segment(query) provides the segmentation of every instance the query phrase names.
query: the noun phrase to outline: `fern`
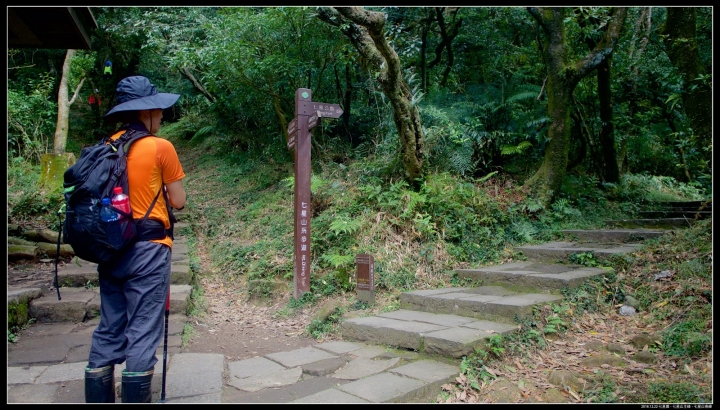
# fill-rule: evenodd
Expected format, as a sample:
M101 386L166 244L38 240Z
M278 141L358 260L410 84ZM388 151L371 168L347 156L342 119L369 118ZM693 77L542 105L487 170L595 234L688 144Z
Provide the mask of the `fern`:
M538 92L531 91L527 91L525 92L521 92L511 96L507 98L506 103L510 104L511 103L518 101L537 98Z
M352 219L346 216L341 215L336 217L331 223L329 229L336 235L341 233L346 234L351 234L359 230L361 226L362 220Z
M494 171L486 175L478 180L478 183L482 183L486 181L492 177L496 174L498 173L498 171Z
M312 194L317 194L318 190L325 186L328 182L315 175L311 175L310 188ZM280 181L285 184L289 189L294 189L295 178L294 175L285 178Z
M407 199L407 204L406 208L400 217L405 218L410 217L418 206L423 204L427 202L427 197L419 193L412 191L406 191L405 195Z
M504 145L501 149L501 155L509 155L520 154L524 152L528 148L533 145L528 141L524 141L516 146L508 145Z
M322 254L321 259L329 264L335 268L337 268L351 264L354 260L354 257L351 255L329 254Z
M197 131L195 133L190 140L191 143L197 143L204 139L207 136L213 132L215 128L214 126L206 126L201 128Z

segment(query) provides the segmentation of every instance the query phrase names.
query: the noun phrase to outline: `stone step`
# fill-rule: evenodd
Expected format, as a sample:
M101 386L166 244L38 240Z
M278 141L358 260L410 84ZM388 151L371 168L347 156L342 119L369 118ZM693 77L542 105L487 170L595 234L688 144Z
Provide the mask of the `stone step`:
M400 297L400 308L424 312L448 314L509 324L515 324L515 317L523 318L532 316L532 310L535 305L562 300L561 296L544 293L521 293L498 286L481 286L477 287L466 287L420 290L402 293Z
M373 343L377 345L386 345L419 351L430 354L456 358L469 355L474 352L476 348L482 348L490 337L500 334L508 334L517 330L517 326L505 323L501 323L450 314L441 314L402 309L396 311L384 313L374 316L349 319L342 322L341 327L343 340Z
M639 211L640 216L647 219L656 218L678 218L701 219L712 217L712 210L704 210L700 211L696 210L678 210L663 210L643 211Z
M711 209L712 205L712 200L706 201L675 201L659 202L654 205L659 205L663 207L674 208L681 208L685 209L694 208L694 209L709 208Z
M687 228L697 221L696 219L684 218L654 218L650 219L640 219L618 220L606 220L605 223L613 227L634 229L635 228L658 229L668 229L670 230L680 228Z
M95 286L99 285L97 268L97 264L77 258L73 260L70 264L58 269L58 282L61 287L74 287ZM182 284L189 285L192 279L187 252L187 245L181 243L179 244L174 244L171 260L171 284Z
M614 255L618 255L635 251L642 245L640 244L603 244L591 242L587 243L577 242L550 242L537 245L529 245L516 247L528 260L546 262L568 261L571 254L592 252L596 259L601 260L606 259Z
M79 323L97 317L100 309L100 301L99 288L60 287L60 294L61 298L59 301L56 293L50 293L28 300L29 307L28 311L29 317L34 318L40 323L51 323L66 322ZM186 315L190 299L191 285L170 285L170 313Z
M589 267L573 264L546 264L533 261L520 261L493 266L471 269L456 269L459 278L479 281L486 286L501 286L509 290L542 293L549 293L558 294L563 288L580 286L586 279L608 273L606 269Z
M599 229L595 230L562 230L561 232L572 240L576 238L578 242L613 243L623 243L640 242L652 238L658 237L668 232L668 230L656 229Z

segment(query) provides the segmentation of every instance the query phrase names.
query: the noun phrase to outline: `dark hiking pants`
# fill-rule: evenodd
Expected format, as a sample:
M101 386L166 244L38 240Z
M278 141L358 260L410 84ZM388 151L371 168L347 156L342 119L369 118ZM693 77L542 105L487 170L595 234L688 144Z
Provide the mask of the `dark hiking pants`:
M126 362L126 372L143 372L154 368L157 361L156 350L162 340L165 304L169 290L171 249L164 245L146 241L138 242L117 262L98 265L101 301L100 312L100 322L93 334L88 367L95 368Z

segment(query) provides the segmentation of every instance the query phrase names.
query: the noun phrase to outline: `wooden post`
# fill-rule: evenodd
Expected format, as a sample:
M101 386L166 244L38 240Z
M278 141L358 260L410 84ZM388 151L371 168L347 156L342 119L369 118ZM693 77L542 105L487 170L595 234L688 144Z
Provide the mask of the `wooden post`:
M294 148L294 170L295 174L294 195L294 264L293 268L294 298L299 300L302 295L310 290L310 267L311 263L310 238L311 217L312 217L310 184L311 174L311 137L310 130L316 126L320 117L337 118L344 112L339 105L315 102L312 101L312 90L304 88L297 88L295 98L295 117L288 126L288 149Z
M372 255L366 254L360 254L356 256L357 273L356 276L357 283L356 290L358 300L366 302L370 304L374 303L374 259Z

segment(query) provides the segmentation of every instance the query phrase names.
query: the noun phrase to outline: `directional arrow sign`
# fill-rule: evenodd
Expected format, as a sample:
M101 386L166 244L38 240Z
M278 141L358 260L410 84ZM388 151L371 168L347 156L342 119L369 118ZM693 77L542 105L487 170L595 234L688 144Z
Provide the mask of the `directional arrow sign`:
M317 125L318 119L318 115L316 114L318 113L314 114L308 118L308 130L312 129L313 128Z
M342 108L337 104L331 104L318 102L306 101L299 101L297 109L298 109L298 114L309 115L316 113L318 117L325 118L339 118L343 113Z
M288 125L288 135L293 135L297 130L297 118L294 118Z
M288 149L292 149L295 146L296 142L296 137L297 133L295 133L290 136L287 143L287 147Z

